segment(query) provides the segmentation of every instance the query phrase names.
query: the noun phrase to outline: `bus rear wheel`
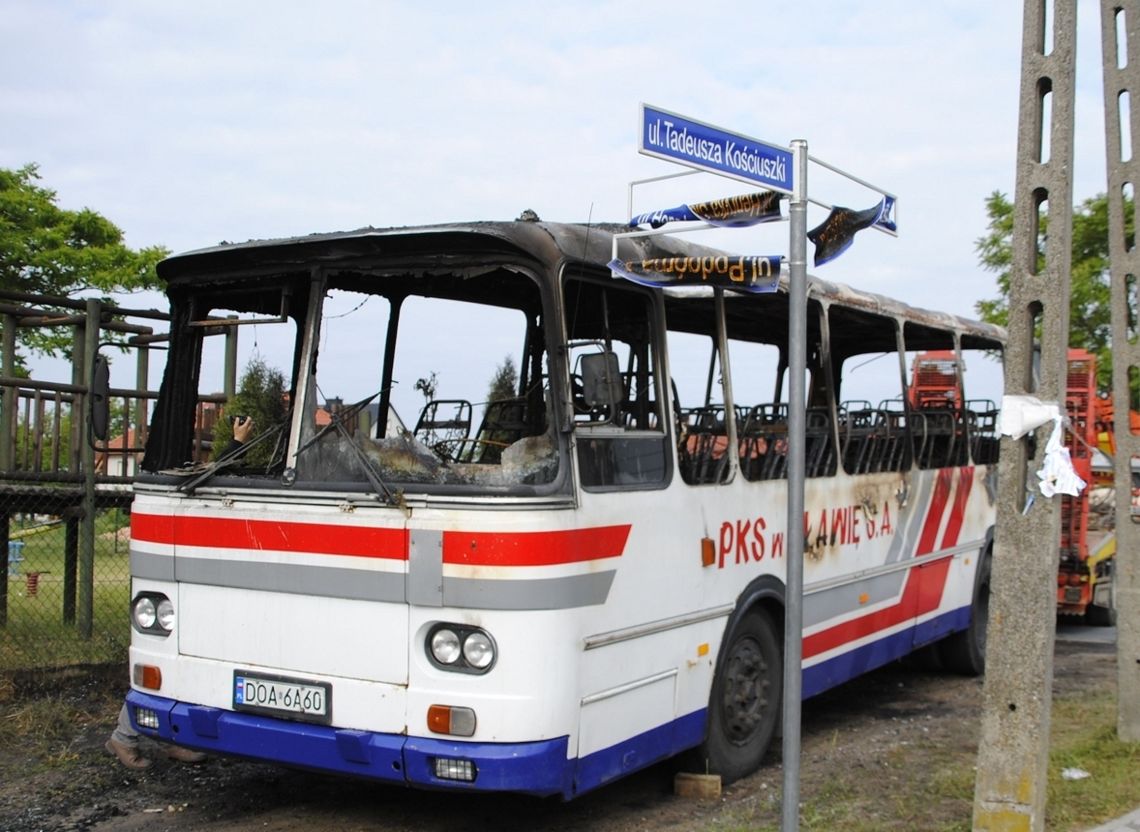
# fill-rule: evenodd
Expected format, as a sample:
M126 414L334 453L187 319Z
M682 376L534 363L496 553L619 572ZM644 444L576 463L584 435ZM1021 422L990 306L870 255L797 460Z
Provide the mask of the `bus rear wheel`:
M989 609L991 564L991 557L987 552L978 568L970 613L970 622L967 629L953 634L938 644L940 658L946 669L958 674L968 676L977 676L984 673Z
M781 646L769 615L760 608L747 613L733 628L726 642L713 686L710 700L707 735L701 751L710 772L720 774L726 784L757 770L774 734L780 712L783 668Z

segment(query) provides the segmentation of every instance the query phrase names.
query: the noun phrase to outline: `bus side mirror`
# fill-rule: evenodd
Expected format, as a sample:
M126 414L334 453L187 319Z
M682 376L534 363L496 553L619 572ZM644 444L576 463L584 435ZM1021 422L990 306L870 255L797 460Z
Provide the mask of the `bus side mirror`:
M106 440L109 422L109 363L105 356L100 354L95 357L90 394L90 419L91 431L94 438L101 441Z
M583 396L586 404L591 407L605 407L621 404L623 397L622 378L617 355L610 351L599 353L581 355L581 371L583 387Z

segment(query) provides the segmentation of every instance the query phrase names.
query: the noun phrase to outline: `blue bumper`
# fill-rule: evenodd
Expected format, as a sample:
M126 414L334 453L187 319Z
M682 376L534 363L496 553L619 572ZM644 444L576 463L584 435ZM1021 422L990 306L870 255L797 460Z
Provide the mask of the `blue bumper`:
M374 779L401 785L462 790L519 792L543 796L558 794L568 798L574 794L573 775L576 761L567 759L568 737L529 743L471 743L352 730L300 723L188 704L131 690L126 697L132 722L140 734L210 753L238 756L308 769ZM473 761L477 774L473 783L435 777L435 758L459 759ZM139 726L136 709L145 708L157 715L158 729Z

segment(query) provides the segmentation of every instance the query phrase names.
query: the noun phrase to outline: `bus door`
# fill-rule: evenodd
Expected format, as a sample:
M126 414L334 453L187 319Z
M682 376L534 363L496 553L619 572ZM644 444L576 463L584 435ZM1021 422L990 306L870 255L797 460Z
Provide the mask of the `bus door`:
M621 630L666 615L679 588L669 568L669 553L677 550L676 513L666 510L663 495L670 478L671 454L663 409L660 361L657 354L658 311L651 292L611 281L596 282L570 277L563 282L579 511L579 526L628 526L631 530L605 605L588 609L584 635ZM647 649L647 639L629 639L582 653L581 708L577 755L589 769L588 757L626 739L670 724L676 714L676 665L666 649ZM622 774L619 768L581 772L582 778L604 781ZM668 741L655 749L638 751L654 759L673 752ZM649 638L667 640L669 633Z

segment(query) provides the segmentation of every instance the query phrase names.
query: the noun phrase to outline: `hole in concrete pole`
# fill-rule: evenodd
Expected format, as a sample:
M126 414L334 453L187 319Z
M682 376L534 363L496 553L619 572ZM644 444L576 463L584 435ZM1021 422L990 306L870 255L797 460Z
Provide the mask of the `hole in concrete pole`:
M1044 164L1048 162L1050 157L1050 151L1052 116L1052 98L1051 79L1042 77L1038 82L1038 117L1037 121L1038 139L1038 162Z
M1140 469L1140 456L1132 455L1130 462L1130 469L1133 473ZM1133 524L1140 524L1140 514L1135 509L1130 514ZM1134 478L1131 491L1133 500L1137 499L1136 483ZM1137 662L1140 663L1140 658Z
M1127 41L1126 14L1123 9L1118 9L1114 17L1115 31L1116 67L1121 70L1127 66Z
M1042 40L1040 46L1041 54L1047 56L1053 52L1054 42L1054 3L1050 0L1046 0L1041 4L1042 18L1041 22Z
M1128 398L1130 410L1140 410L1140 369L1133 365L1128 367L1128 377L1129 387ZM1140 434L1140 426L1136 426L1129 418L1130 432L1134 435Z
M1008 708L1010 712L1014 712L1018 709L1015 703L1009 703Z
M1041 340L1041 334L1043 307L1040 302L1034 301L1026 307L1027 323L1027 330L1030 334L1030 346L1026 360L1026 374L1024 388L1030 394L1037 392L1040 384Z
M1132 157L1132 143L1130 125L1130 93L1125 89L1118 96L1118 121L1120 136L1120 158L1122 162L1128 162Z
M1124 239L1123 243L1126 251L1132 251L1135 246L1135 199L1134 188L1131 182L1125 182L1122 186L1121 191Z
M1041 274L1046 270L1048 231L1048 193L1046 189L1040 188L1034 191L1033 196L1035 207L1032 217L1033 226L1031 235L1033 250L1029 259L1029 269L1031 274L1036 275Z
M1137 317L1138 313L1137 300L1137 282L1134 274L1126 274L1124 279L1126 323L1126 335L1130 344L1136 344L1138 335L1137 328Z

